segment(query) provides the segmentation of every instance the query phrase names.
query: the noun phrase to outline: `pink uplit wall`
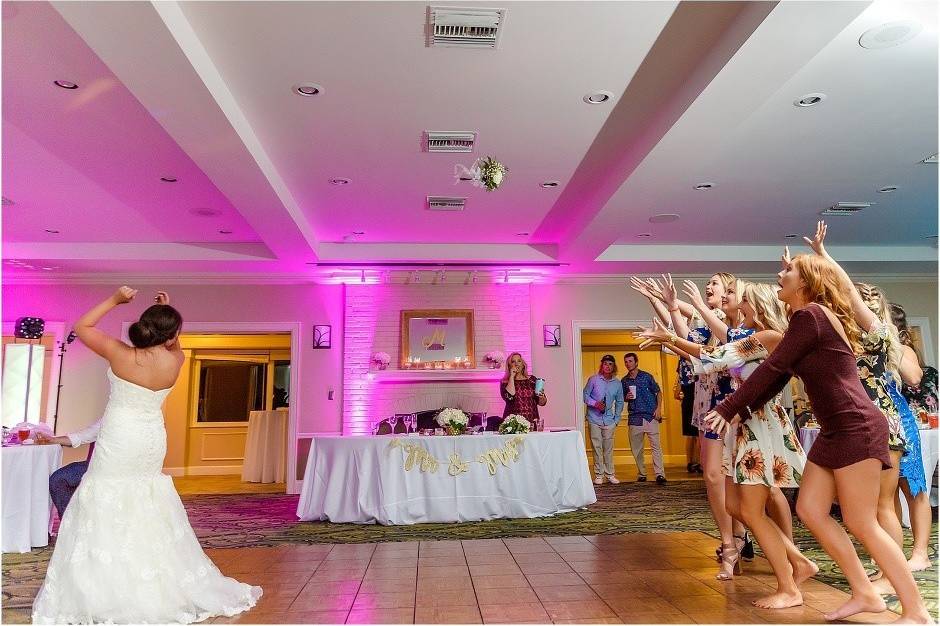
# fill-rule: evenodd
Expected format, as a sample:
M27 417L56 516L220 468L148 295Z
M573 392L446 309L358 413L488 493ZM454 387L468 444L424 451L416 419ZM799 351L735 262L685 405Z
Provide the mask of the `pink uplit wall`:
M343 433L351 435L370 434L373 422L391 414L396 401L406 397L438 397L448 394L466 395L483 399L487 411L501 413L503 407L496 382L456 382L384 383L370 375L371 357L375 352L387 352L392 358L391 370L398 367L400 324L400 311L404 309L472 309L474 313L475 355L478 367L484 367L483 358L487 351L500 350L507 354L517 350L531 364L530 299L530 285L496 283L475 285L451 284L418 284L348 285L346 289L343 388Z
M152 302L153 292L157 289L166 290L186 322L300 322L302 326L302 369L299 374L300 388L292 391L300 400L298 435L320 432L339 432L341 428L343 318L343 285L183 285L161 284L157 285L136 285L140 290L139 300L117 308L103 319L99 327L115 336L120 336L123 322L135 321L142 310ZM59 433L73 431L96 420L102 413L108 398L107 363L76 340L68 349L63 368ZM117 285L12 285L4 284L2 291L2 313L4 322L26 315L38 316L47 320L64 322L67 329L87 310L113 293ZM332 350L312 350L312 328L314 324L332 324ZM328 398L331 387L335 391L333 401Z

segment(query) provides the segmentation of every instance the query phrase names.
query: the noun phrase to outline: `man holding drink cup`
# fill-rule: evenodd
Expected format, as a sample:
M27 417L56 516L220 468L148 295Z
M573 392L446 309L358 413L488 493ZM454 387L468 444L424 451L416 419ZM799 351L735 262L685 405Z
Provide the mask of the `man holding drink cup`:
M651 374L639 369L637 355L631 352L624 355L624 363L628 371L621 381L628 409L628 419L631 447L637 466L638 475L637 482L647 481L644 454L644 436L649 438L653 456L653 464L657 485L666 483L660 437L659 426L663 419L662 412L662 394L660 388Z

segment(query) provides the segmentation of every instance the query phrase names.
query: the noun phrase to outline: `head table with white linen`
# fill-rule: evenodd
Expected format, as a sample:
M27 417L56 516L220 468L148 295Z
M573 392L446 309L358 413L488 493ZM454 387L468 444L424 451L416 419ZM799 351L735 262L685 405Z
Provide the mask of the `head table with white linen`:
M309 453L297 514L300 519L393 525L435 522L458 522L508 518L534 518L572 511L597 502L586 459L584 442L580 431L563 432L537 432L521 435L410 436L406 435L359 437L314 436Z
M62 448L58 445L20 445L16 446L4 446L1 453L2 457L2 552L28 552L34 547L47 546L52 507L49 489L49 476L61 466Z

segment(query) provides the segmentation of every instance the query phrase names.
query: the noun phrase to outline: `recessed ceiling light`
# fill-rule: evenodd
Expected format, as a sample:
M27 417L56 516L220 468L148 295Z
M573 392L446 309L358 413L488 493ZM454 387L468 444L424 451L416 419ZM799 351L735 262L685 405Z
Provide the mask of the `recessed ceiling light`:
M233 233L233 231L225 229L221 229L217 232L219 232L219 234L228 235Z
M55 229L44 229L46 233L55 234L59 234L60 231Z
M584 103L595 105L607 102L613 98L613 93L605 90L600 90L585 95L583 98Z
M865 31L858 40L859 45L866 49L883 49L893 47L909 41L918 35L924 27L920 22L913 20L902 20L882 24Z
M357 236L361 236L365 234L365 232L363 231L352 231L352 234Z
M708 190L714 188L717 184L710 182L704 182L694 186L694 190Z
M891 186L886 186L882 187L877 190L880 193L889 193L893 192L897 190L897 186L889 185Z
M639 233L635 236L641 238L647 238L652 237L652 234L650 233Z
M213 217L221 215L223 211L211 208L202 207L189 210L190 213L199 217Z
M828 97L822 93L810 93L794 101L793 104L798 107L808 107L816 105L823 101Z
M177 182L179 180L174 176L166 175L168 176L162 176L160 179L162 182L173 183Z
M54 84L59 87L64 89L73 90L78 88L77 84L73 82L64 80L53 80Z
M937 164L938 162L938 154L934 154L934 155L929 156L922 160L922 163L933 164Z
M785 235L786 240L787 239L794 239L799 237L799 235L797 234L792 233Z
M938 235L928 235L930 236L926 236L925 239L937 239L938 237Z
M528 232L518 232L514 235L521 237L529 236L531 234Z
M655 215L649 218L649 223L668 223L676 221L680 219L680 215L676 214L664 213L666 214L661 214Z
M318 84L307 82L297 84L292 87L293 92L301 96L310 97L318 95L323 93L323 88Z
M51 267L42 267L41 269L45 271L52 271L57 268Z
M347 178L338 177L329 179L330 184L340 186L349 184L351 181Z
M548 181L541 183L540 187L545 188L554 188L559 186L559 182L557 181Z

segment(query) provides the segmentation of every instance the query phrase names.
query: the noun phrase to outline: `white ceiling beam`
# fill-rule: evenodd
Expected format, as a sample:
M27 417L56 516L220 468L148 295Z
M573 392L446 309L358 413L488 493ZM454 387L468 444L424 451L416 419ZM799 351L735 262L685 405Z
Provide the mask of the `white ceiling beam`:
M278 258L299 263L316 259L317 240L312 228L290 195L214 65L175 2L52 2L53 6L230 201Z
M173 242L159 243L85 243L81 242L59 243L35 242L4 242L3 258L26 260L38 259L47 260L79 260L112 261L123 260L146 261L271 261L276 258L263 243L177 243Z

